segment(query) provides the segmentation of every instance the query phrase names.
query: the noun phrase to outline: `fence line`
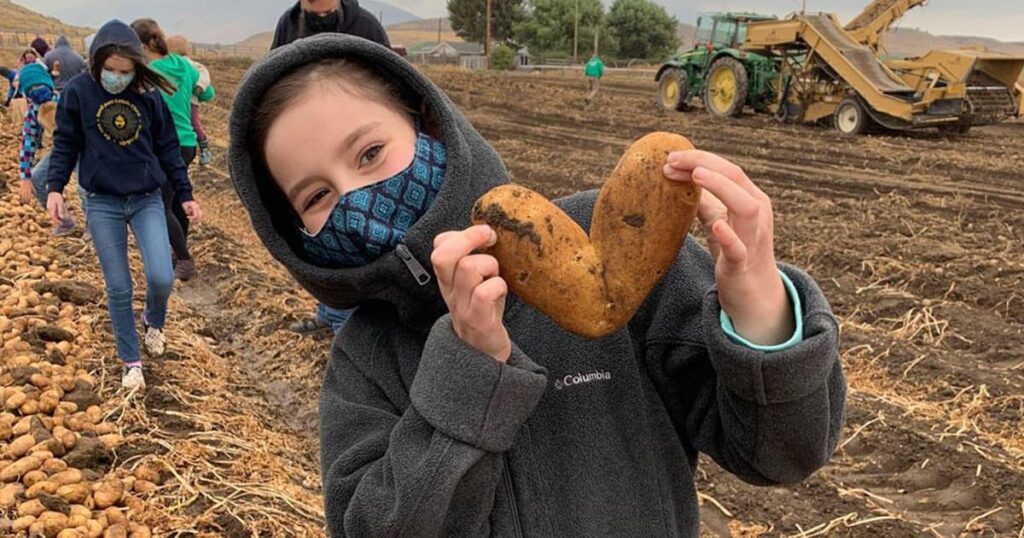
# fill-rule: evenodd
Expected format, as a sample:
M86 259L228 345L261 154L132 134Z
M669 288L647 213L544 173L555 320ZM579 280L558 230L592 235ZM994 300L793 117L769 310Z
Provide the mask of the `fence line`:
M77 51L81 52L85 50L84 42L84 38L69 36L67 34L45 33L40 34L25 32L20 32L0 31L0 49L14 49L25 50L31 47L31 43L39 36L43 37L52 48L59 36L64 35L69 41L72 47Z

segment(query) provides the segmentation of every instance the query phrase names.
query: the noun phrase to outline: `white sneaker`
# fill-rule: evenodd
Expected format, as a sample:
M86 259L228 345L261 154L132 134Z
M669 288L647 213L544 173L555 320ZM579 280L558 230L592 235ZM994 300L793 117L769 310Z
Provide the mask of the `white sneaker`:
M144 342L145 348L152 357L161 357L164 355L166 346L166 338L162 330L151 327L146 327Z
M129 391L139 389L145 389L145 381L141 367L136 366L127 368L122 378L122 384L123 388Z

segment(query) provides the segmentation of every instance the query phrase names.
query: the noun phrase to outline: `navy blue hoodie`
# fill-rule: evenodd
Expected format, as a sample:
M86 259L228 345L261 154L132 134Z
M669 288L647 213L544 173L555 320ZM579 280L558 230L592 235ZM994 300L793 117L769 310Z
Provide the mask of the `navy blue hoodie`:
M117 195L143 194L157 190L167 181L171 181L181 202L193 201L192 190L171 114L160 93L155 90L139 92L130 88L117 95L109 94L92 75L82 75L72 80L65 88L58 107L48 186L48 192L62 193L76 164L80 164L79 181L84 190L100 194ZM110 21L99 30L90 50L90 57L93 62L99 50L108 45L125 46L141 52L141 44L135 32L122 21Z

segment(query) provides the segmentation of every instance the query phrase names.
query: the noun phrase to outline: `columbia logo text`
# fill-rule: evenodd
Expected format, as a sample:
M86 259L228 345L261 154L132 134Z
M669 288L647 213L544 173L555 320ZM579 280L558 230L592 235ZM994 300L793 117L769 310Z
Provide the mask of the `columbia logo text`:
M599 372L569 374L560 379L556 379L554 385L557 390L573 387L579 385L603 381L609 381L613 378L611 372L605 371L597 371Z

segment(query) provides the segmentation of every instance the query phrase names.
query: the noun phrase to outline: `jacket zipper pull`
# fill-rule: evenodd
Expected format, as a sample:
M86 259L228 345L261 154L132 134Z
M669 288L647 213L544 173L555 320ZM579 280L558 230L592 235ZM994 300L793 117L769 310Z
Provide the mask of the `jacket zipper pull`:
M395 252L405 264L413 275L420 286L424 286L430 283L432 279L430 274L426 270L412 254L410 250L403 244L398 244L395 249Z

